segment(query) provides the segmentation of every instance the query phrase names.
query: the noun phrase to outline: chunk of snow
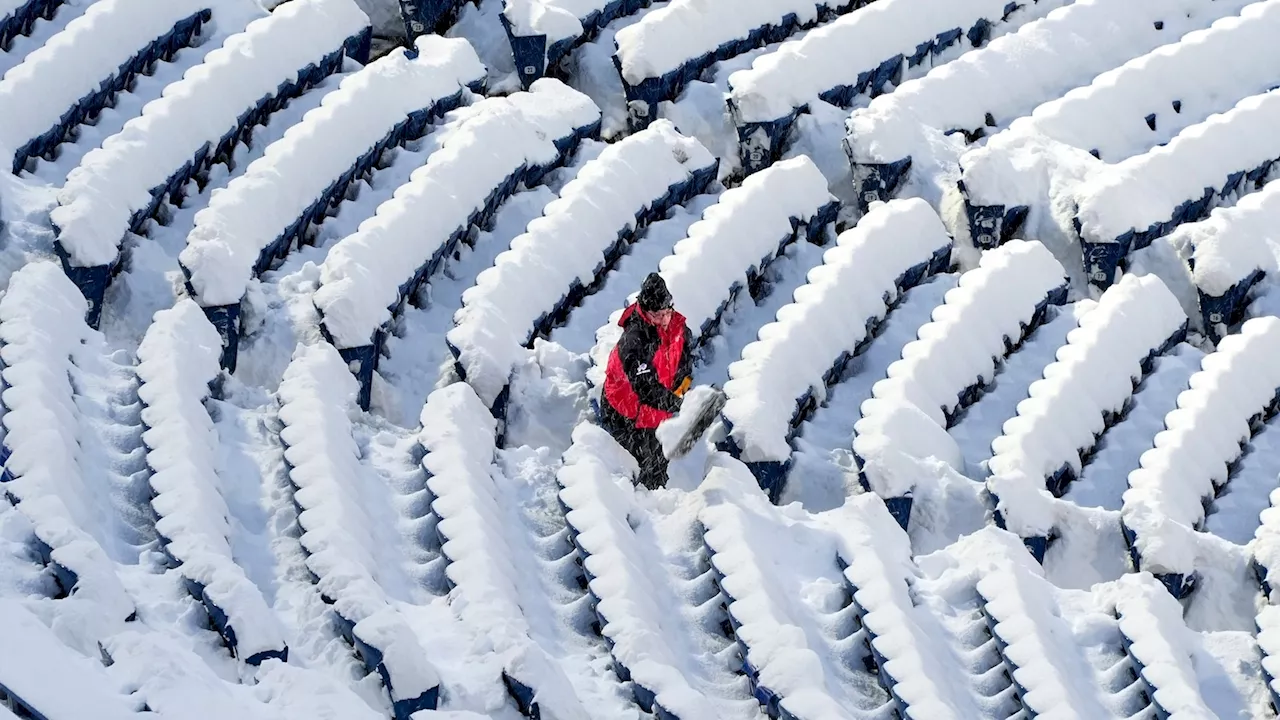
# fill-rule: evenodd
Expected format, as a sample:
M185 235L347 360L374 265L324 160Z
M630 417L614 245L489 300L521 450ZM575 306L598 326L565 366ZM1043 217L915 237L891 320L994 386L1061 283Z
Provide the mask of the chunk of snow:
M1216 208L1206 220L1182 225L1170 235L1169 242L1178 247L1188 243L1193 250L1192 278L1198 290L1208 296L1221 297L1233 287L1246 279L1257 269L1271 274L1277 271L1276 256L1272 250L1272 243L1280 243L1276 229L1280 221L1280 182L1270 182L1259 192L1247 195L1235 206Z

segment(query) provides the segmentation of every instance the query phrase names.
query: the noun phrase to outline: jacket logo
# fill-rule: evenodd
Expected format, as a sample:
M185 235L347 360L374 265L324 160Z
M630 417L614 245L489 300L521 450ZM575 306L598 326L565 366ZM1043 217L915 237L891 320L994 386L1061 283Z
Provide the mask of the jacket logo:
M652 370L647 363L641 363L638 367L636 373L637 375L641 375L646 374L652 372Z

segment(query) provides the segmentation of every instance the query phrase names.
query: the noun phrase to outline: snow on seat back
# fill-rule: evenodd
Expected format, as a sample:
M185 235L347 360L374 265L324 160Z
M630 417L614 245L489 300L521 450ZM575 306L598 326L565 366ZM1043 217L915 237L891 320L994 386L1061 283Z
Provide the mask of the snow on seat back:
M944 640L931 633L932 623L922 622L923 609L915 606L910 587L918 571L914 565L909 537L878 496L867 493L849 499L844 507L849 519L838 525L840 537L839 553L844 579L857 606L881 683L887 688L897 704L900 717L936 718L940 720L981 717L982 713L967 688L967 679L957 665L946 661L947 654L931 649Z
M1189 387L1178 396L1177 408L1165 415L1164 430L1155 436L1154 447L1141 455L1141 466L1128 475L1129 489L1124 493L1121 519L1136 567L1149 570L1166 582L1183 587L1195 570L1194 532L1202 528L1209 501L1221 492L1230 479L1232 468L1255 430L1280 409L1280 365L1274 361L1280 351L1280 318L1266 317L1245 321L1239 332L1222 339L1215 352L1203 357L1200 370L1190 378ZM1256 555L1267 572L1266 582L1276 583L1268 570L1276 564L1270 547Z
M572 49L595 38L605 26L619 18L636 13L652 4L652 0L504 0L500 18L508 39L518 78L526 89L549 69L557 67Z
M439 519L437 529L447 563L445 573L452 590L453 606L467 624L484 629L489 648L501 658L505 683L515 697L536 698L529 712L548 717L585 720L588 716L563 670L530 637L530 628L515 580L520 559L513 549L507 534L507 514L502 505L504 488L495 477L496 421L468 384L457 382L432 392L422 410L419 440L426 453L421 463L428 476L427 486L433 495L432 508Z
M598 281L626 251L640 229L706 189L714 181L718 162L698 140L680 134L672 123L665 120L604 149L598 157L584 165L578 174L527 228L462 295L463 302L446 337L460 376L473 386L486 405L494 407L527 343L561 325L575 306L598 286Z
M180 198L191 179L205 176L214 164L230 162L234 149L260 123L291 100L341 69L345 59L366 60L370 35L368 18L353 0L291 0L228 39L176 82L166 87L163 97L151 102L119 132L85 155L79 166L69 174L51 216L57 238L55 246L65 268L90 302L90 324L96 325L105 291L119 262L121 243L128 232L141 234L167 198Z
M1031 0L1019 3L997 0L878 0L755 59L749 69L739 70L729 76L728 109L737 131L741 165L748 174L775 162L785 150L796 118L821 101L848 110L860 99L878 96L904 81L925 75L928 71L1050 12L1072 0Z
M375 166L384 151L425 135L431 121L464 104L468 88L481 89L486 70L467 41L429 35L417 39L412 53L399 48L344 79L337 90L325 96L320 107L309 112L223 190L212 197L207 207L196 213L187 244L179 258L194 298L224 324L219 327L229 352L223 364L233 371L238 307L251 279L305 240L308 227L323 220L326 208L342 200L352 182Z
M230 543L229 513L219 475L219 436L205 404L210 397L211 386L221 373L218 360L222 345L217 332L193 301L186 298L170 309L158 312L137 350L142 420L146 429L142 436L150 470L151 504L157 515L156 529L162 539L164 552L173 560L195 599L205 605L212 626L233 655L254 666L269 658L288 658L282 630L263 596L234 559Z
M614 63L619 72L628 106L628 121L634 130L642 128L655 119L660 101L675 99L685 86L713 64L774 42L780 42L793 33L849 12L871 0L750 0L674 0L666 6L647 14L638 22L616 32Z
M827 388L837 380L848 361L863 350L904 292L949 264L951 239L937 214L922 199L894 200L871 210L856 226L839 235L835 246L824 253L823 264L809 271L806 284L795 290L793 302L779 310L775 321L760 328L757 340L744 348L741 359L728 366L730 380L724 386L727 401L722 412L728 429L729 453L746 463L760 480L770 467L784 466L791 459L791 442L798 427L825 397Z
M1079 231L1085 270L1091 284L1104 288L1114 281L1127 255L1170 233L1181 224L1206 218L1215 204L1232 204L1238 197L1260 189L1273 173L1275 163L1280 162L1280 141L1272 130L1280 120L1280 90L1246 98L1230 110L1184 130L1168 144L1104 168L1075 192L1078 208L1075 219Z
M567 510L565 519L573 530L574 543L580 552L603 636L607 639L618 676L630 680L637 703L646 711L663 717L712 719L720 716L710 699L692 686L682 654L684 640L666 614L671 610L661 606L659 584L650 573L663 571L651 566L627 517L641 513L632 496L631 479L638 471L635 461L601 428L587 422L575 427L572 444L556 477L562 489L558 495Z
M95 3L0 80L0 110L7 120L0 128L0 143L16 175L23 170L30 158L50 157L76 126L94 117L156 61L168 61L178 49L198 39L202 25L212 18L209 0L103 0Z
M320 592L337 616L339 631L361 659L369 673L377 673L390 696L396 720L406 720L412 712L437 706L440 681L411 627L394 606L380 583L370 516L363 510L359 484L366 481L354 437L352 418L358 386L338 353L328 343L298 346L278 388L279 418L283 426L280 434L302 534L300 540Z
M1243 320L1249 303L1249 290L1265 276L1277 270L1277 261L1270 244L1279 240L1275 229L1280 226L1280 182L1269 182L1260 192L1246 196L1235 206L1216 208L1207 219L1182 225L1167 237L1169 244L1176 248L1191 248L1191 278L1196 290L1202 326L1207 336L1214 342L1220 341L1231 329Z
M102 339L83 322L85 301L64 273L51 261L37 259L13 274L0 303L0 377L4 380L0 401L3 406L3 439L0 445L0 489L30 523L37 542L34 554L51 570L62 597L71 594L100 604L108 616L121 621L134 614L135 606L116 575L115 567L103 547L112 541L113 526L102 491L86 482L79 440L81 430L76 398L76 356L101 344Z
M34 44L44 41L33 32L43 20L47 22L57 17L61 12L74 13L78 12L80 7L91 4L95 0L0 0L0 49L6 54L35 50L31 46L19 47L20 38L30 38L29 43ZM9 58L9 63L19 62L24 56L20 54Z
M897 195L909 182L915 193L936 201L954 177L959 157L967 146L1046 102L1137 56L1174 41L1186 33L1238 12L1249 0L1080 0L987 45L873 100L868 107L854 111L846 125L845 150L851 164L860 205Z
M1030 385L1027 398L1017 404L1017 415L1004 422L1001 435L993 440L988 487L995 501L998 522L1024 537L1047 537L1052 528L1020 522L1025 503L1043 502L1042 489L1061 498L1092 457L1097 439L1127 412L1135 389L1154 368L1155 359L1186 339L1188 322L1175 295L1155 275L1129 276L1103 293L1095 309L1082 317L1078 326L1067 334L1067 343L1056 351L1056 360L1043 369L1043 377ZM1028 518L1040 516L1035 512L1026 512Z
M1026 216L1050 213L1048 189L1076 174L1137 155L1169 141L1182 130L1232 106L1237 100L1269 90L1277 84L1273 68L1280 60L1280 48L1270 40L1280 31L1280 2L1269 0L1248 5L1239 15L1220 19L1207 29L1198 30L1096 77L1092 83L1036 108L1030 115L1017 120L982 147L968 151L961 159L970 231L979 246L989 247L1015 235ZM1257 50L1241 54L1240 47ZM1204 78L1210 68L1212 80Z

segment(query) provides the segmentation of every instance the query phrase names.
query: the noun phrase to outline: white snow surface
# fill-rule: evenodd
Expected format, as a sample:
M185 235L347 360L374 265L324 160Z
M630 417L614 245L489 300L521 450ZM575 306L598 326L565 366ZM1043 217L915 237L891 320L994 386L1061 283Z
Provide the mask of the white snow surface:
M483 401L491 405L507 381L540 317L553 312L575 283L589 287L605 260L604 254L623 234L635 231L640 214L668 194L673 187L690 182L693 172L710 167L715 159L697 140L680 134L671 122L660 119L644 130L610 146L580 171L544 209L542 217L531 220L524 234L513 239L510 249L498 255L491 267L478 274L475 285L463 292L463 306L455 315L455 327L448 332L448 341L459 350L458 361Z
M281 83L295 81L299 71L341 47L344 41L368 27L368 18L352 0L292 0L227 40L177 82L165 88L164 95L150 103L118 133L84 156L79 166L69 174L51 216L60 240L76 267L90 267L114 262L133 213L151 203L150 191L164 183L186 163L191 162L205 144L217 145L220 139L237 127L239 117L264 97L275 95Z
M809 271L806 284L795 290L794 301L777 312L776 320L759 329L758 339L743 349L742 358L729 366L730 379L724 386L727 399L723 414L733 424L732 435L746 462L785 460L791 455L787 431L798 400L809 390L821 398L827 396L822 377L843 353L850 352L867 337L867 322L883 319L900 297L897 282L908 269L929 261L933 254L951 242L939 217L922 199L895 200L872 209L851 229L840 234L834 247L824 253L822 265Z
M502 13L512 25L512 32L517 36L547 35L545 46L549 47L563 39L580 37L585 32L581 21L594 12L602 11L607 3L600 0L504 0Z
M555 79L541 78L529 90L506 98L489 98L450 114L448 125L440 130L439 148L410 177L355 233L338 241L321 266L321 285L315 294L315 306L322 312L325 326L339 347L349 348L370 344L376 329L391 318L391 307L399 300L400 286L447 244L451 237L467 229L491 196L508 179L530 166L552 166L562 157L553 142L594 121L600 114L592 101Z
M230 305L240 302L261 252L364 155L412 112L425 110L485 77L485 70L473 48L464 40L424 34L414 43L419 55L411 59L399 48L344 79L337 90L325 96L319 108L310 111L241 175L232 180L224 190L213 195L207 207L195 214L195 225L179 258L190 273L190 282L202 306Z
M1194 268L1191 275L1197 289L1208 296L1220 297L1256 270L1273 273L1277 270L1277 256L1273 248L1280 242L1276 229L1280 220L1280 182L1269 182L1261 191L1246 196L1235 206L1216 208L1206 220L1184 224L1171 233L1168 241L1176 247L1188 244L1193 248Z

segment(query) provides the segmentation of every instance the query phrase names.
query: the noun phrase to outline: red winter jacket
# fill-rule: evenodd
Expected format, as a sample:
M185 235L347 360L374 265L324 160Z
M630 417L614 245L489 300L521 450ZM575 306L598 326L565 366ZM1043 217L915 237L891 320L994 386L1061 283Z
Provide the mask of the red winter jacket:
M659 330L635 304L631 304L624 312L618 323L625 331L609 357L603 393L604 398L619 414L634 421L635 427L643 429L655 428L679 409L681 400L673 391L681 381L692 374L691 333L687 330L684 316L676 312L665 330Z

